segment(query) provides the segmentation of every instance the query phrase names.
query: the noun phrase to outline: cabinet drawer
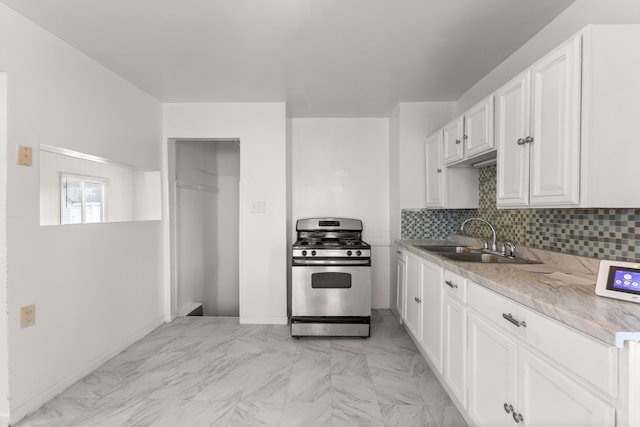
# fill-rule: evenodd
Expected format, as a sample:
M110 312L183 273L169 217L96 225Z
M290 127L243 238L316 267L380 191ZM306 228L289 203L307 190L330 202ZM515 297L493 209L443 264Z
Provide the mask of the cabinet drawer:
M444 271L443 286L446 292L451 295L455 297L462 302L466 304L467 302L467 279L464 277L455 273L445 269Z
M547 356L560 365L566 370L579 376L585 381L595 386L613 397L617 397L618 383L618 351L615 347L610 346L545 316L529 309L514 301L500 295L479 285L473 283L469 285L468 296L469 307L477 311L496 324L500 328L520 338L536 350Z

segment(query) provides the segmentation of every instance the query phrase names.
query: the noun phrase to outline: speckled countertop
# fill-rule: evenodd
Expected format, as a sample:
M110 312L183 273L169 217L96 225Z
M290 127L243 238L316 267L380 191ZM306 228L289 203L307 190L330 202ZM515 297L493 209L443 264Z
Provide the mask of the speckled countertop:
M595 296L595 286L599 261L594 259L567 255L551 252L518 247L518 255L543 262L543 264L487 264L453 261L419 248L418 245L453 244L453 241L421 240L397 240L397 245L425 259L440 265L506 297L518 302L525 306L611 345L622 346L625 340L640 340L640 304Z

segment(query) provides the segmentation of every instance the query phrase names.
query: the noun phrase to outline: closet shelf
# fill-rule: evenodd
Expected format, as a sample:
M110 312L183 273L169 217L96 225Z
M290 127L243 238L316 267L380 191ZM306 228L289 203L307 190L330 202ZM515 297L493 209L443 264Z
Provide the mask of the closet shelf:
M212 193L217 193L219 192L218 188L212 186L200 184L195 184L180 180L176 180L176 186L180 188L184 188L198 191L202 191Z

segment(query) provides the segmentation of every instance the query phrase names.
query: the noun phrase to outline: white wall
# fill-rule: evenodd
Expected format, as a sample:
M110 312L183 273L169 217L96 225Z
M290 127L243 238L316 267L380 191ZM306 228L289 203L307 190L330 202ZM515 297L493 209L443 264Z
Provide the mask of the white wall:
M540 31L520 48L468 90L457 102L456 111L461 113L514 77L548 52L589 24L635 24L640 23L640 1L634 0L577 0Z
M3 5L0 5L0 70L7 72L8 89L7 206L8 347L11 417L14 421L36 408L160 323L162 318L161 269L161 221L41 227L39 223L39 150L34 149L33 167L18 166L16 160L17 145L37 147L41 142L113 159L126 157L127 162L151 169L160 169L161 106L158 102L69 46ZM20 307L36 303L36 325L22 330L19 324Z
M240 187L240 323L287 324L287 295L286 291L287 259L286 223L287 219L286 198L286 123L284 103L205 103L183 104L164 104L164 152L169 153L171 146L170 141L177 139L239 139L241 164ZM165 259L171 259L171 248L169 238L171 234L171 223L166 221ZM175 302L175 280L170 280L166 287L169 301ZM251 202L264 202L265 213L251 213ZM175 315L177 309L175 304L170 304L171 315ZM169 170L169 159L167 154L163 171ZM169 184L169 176L165 176L165 189ZM165 206L165 212L169 212L168 202ZM166 201L171 196L167 193Z
M389 302L389 164L388 160L389 146L389 120L377 118L339 119L292 119L292 216L294 220L310 217L342 217L362 219L364 228L363 239L372 245L372 308L389 308Z
M389 183L390 201L389 205L390 213L390 239L392 243L401 237L401 209L408 209L425 208L425 152L424 143L426 138L445 124L453 117L455 103L449 102L413 102L411 103L399 103L394 110L390 122L389 168L390 172ZM391 285L389 291L392 308L396 298L396 291L395 284L397 271L395 251L392 252L389 272Z
M6 73L0 72L0 426L9 425L9 371L8 348L8 321L6 313L8 312L7 297L7 248L6 207L7 147L6 108L7 100Z

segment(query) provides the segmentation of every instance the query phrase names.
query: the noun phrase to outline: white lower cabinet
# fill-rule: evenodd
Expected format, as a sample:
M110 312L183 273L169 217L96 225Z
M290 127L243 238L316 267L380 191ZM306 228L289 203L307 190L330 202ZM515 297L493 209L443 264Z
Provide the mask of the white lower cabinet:
M422 273L422 291L421 308L422 314L421 318L422 322L420 339L424 350L439 374L442 374L442 338L441 299L442 267L434 263L423 260L421 265Z
M486 427L492 427L511 426L514 422L511 416L504 411L504 404L511 405L516 408L516 347L515 343L489 324L473 313L468 313L468 346L469 368L468 372L469 396L468 410L470 418L479 426Z
M406 286L405 311L406 315L404 319L405 325L425 354L438 374L442 374L442 346L441 311L442 297L441 293L442 269L439 265L423 259L413 253L407 252L405 273L406 277Z
M421 314L420 304L422 296L421 269L421 258L411 253L406 253L406 268L405 272L406 276L406 285L405 306L404 308L405 316L404 320L407 327L414 337L419 339L421 332Z
M443 340L443 376L445 381L448 385L455 396L460 402L464 408L467 408L467 347L466 343L467 333L467 310L465 305L455 298L444 292L442 308Z
M398 248L396 250L397 269L396 286L396 308L398 315L403 320L405 316L405 305L406 283L406 276L405 272L406 268L406 261L404 249Z
M404 281L404 324L454 402L471 426L484 427L512 426L518 424L533 427L630 427L635 425L629 414L629 389L624 376L628 375L629 363L618 349L545 316L470 280L414 253L405 250Z
M521 423L528 426L597 427L615 427L615 409L582 386L520 344L518 339L502 333L498 328L473 311L468 313L469 401L469 416L477 426L492 427L508 426Z
M524 423L528 426L599 427L615 426L615 409L595 396L584 388L565 376L559 371L537 357L531 352L519 349L517 362L518 404L518 414L522 415Z

